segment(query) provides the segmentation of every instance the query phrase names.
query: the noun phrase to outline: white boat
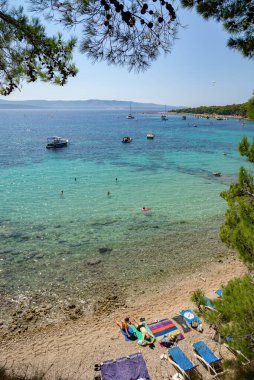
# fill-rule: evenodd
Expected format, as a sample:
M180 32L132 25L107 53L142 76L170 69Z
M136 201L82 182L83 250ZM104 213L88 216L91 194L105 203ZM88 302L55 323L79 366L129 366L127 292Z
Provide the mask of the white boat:
M56 136L52 136L54 137L50 137L47 139L47 143L46 148L49 149L55 149L65 147L68 145L69 141L68 139Z
M148 132L147 135L147 139L154 139L155 135L151 132Z
M135 118L133 114L132 116L131 102L130 104L130 111L127 117L125 118L130 119L134 119Z
M161 120L165 120L163 121L168 120L168 118L166 114L166 104L165 106L165 110L163 114L161 114Z

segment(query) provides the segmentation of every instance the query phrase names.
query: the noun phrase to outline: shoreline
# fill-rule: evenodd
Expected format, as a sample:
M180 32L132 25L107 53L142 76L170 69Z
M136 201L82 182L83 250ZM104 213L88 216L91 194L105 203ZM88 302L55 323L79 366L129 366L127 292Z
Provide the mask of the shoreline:
M152 240L148 240L145 244L137 240L128 245L116 247L109 245L112 249L104 248L102 254L96 252L92 255L80 252L78 256L71 256L63 262L65 266L56 259L56 266L52 265L38 277L37 283L31 282L30 286L23 283L23 287L2 289L1 308L2 331L21 334L28 330L48 324L48 321L57 323L68 320L97 314L108 313L129 301L134 301L136 294L143 294L154 286L162 286L169 276L173 276L176 272L181 277L190 272L195 271L197 266L207 265L212 260L222 260L224 255L232 254L230 250L223 245L218 236L218 226L223 220L222 216L197 223L181 223L174 225L169 224L162 229L155 228ZM28 264L25 260L23 272ZM42 271L43 267L38 267L37 272ZM8 284L14 284L10 277ZM20 265L19 272L23 269Z
M238 115L228 115L214 114L202 113L204 114L194 113L179 112L169 111L164 112L160 111L147 111L142 112L133 112L133 114L152 115L160 115L158 116L165 114L169 116L172 115L180 115L178 116L185 115L186 117L188 116L192 116L198 118L209 118L214 119L218 118L229 119L250 120L248 118Z
M9 334L4 336L1 328L2 342L0 349L0 365L17 373L28 371L30 375L40 372L46 372L44 379L55 380L60 376L64 379L92 379L94 375L94 364L106 360L128 355L141 349L147 365L152 380L166 378L161 375L162 367L160 355L166 351L157 342L154 350L138 346L136 342L126 343L113 322L115 318L120 319L127 315L137 318L145 317L147 322L166 317L171 318L185 307L193 307L190 301L190 295L193 290L201 287L210 298L215 298L214 291L232 278L246 274L246 269L232 252L221 258L212 258L201 267L196 263L196 268L186 273L179 272L173 274L165 280L163 284L158 283L151 278L150 282L145 291L140 292L136 289L135 297L127 299L123 305L119 305L108 313L102 310L96 316L82 317L75 321L70 320L57 323L50 323L46 326L39 326L35 329L22 334ZM180 347L188 353L190 342L200 339L200 335L195 330L185 335L185 339L179 343ZM206 326L201 338L210 342L211 330ZM170 364L166 363L164 372L171 375L175 372Z

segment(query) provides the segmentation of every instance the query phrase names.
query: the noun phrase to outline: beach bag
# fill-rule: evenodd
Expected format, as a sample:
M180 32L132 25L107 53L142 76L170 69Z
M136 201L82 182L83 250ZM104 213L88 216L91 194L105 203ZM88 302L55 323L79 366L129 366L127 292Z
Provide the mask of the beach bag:
M194 319L191 323L192 328L196 328L195 329L197 328L199 324L198 320L196 320Z
M159 343L160 345L160 346L164 347L169 348L174 345L174 341L171 340L167 337L165 337L161 339Z

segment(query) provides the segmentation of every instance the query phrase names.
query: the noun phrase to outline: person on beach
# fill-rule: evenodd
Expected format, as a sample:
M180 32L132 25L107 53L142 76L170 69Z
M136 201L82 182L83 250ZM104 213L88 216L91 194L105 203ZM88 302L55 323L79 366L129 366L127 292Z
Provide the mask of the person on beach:
M155 340L155 337L148 332L145 326L141 323L138 323L135 319L134 321L134 325L138 331L140 331L142 334L142 340L140 341L140 345L153 345Z
M120 329L126 333L127 337L131 340L136 340L136 338L134 334L130 332L130 330L128 329L132 323L129 317L125 317L124 320L120 321L120 322L115 319L114 321Z

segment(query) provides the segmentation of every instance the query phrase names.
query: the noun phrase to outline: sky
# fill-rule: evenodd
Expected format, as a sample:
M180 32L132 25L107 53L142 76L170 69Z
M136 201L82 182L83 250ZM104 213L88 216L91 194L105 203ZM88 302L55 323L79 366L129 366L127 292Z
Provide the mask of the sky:
M0 99L15 100L45 99L50 100L79 100L94 99L121 100L137 102L145 102L178 106L222 105L245 102L251 97L254 89L254 60L243 58L239 52L229 49L226 45L228 35L223 29L222 25L213 21L205 21L193 11L183 10L179 13L181 23L187 27L179 29L178 38L175 42L171 53L167 55L161 55L157 61L153 62L150 69L143 73L135 74L122 67L110 66L103 62L94 64L76 49L74 53L74 61L79 70L78 76L68 79L68 84L63 87L38 82L30 84L23 84L21 91L16 91L8 97L0 97ZM54 25L48 28L48 32L55 32L62 27Z

